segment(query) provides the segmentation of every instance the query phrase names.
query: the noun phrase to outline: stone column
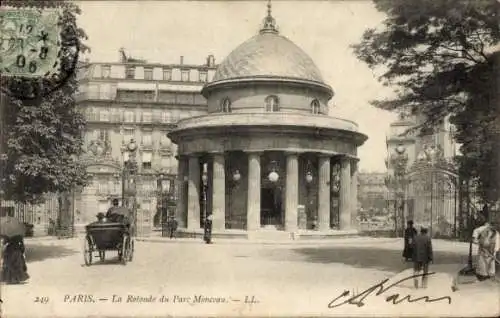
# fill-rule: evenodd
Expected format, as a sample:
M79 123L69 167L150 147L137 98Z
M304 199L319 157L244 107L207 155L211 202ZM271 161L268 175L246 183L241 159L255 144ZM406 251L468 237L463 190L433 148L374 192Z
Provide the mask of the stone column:
M352 200L350 192L351 192L351 176L350 159L345 157L341 159L340 185L340 203L339 201L340 209L340 230L346 230L350 229L351 225L351 219L350 200Z
M288 153L286 159L287 164L286 167L286 188L285 219L285 231L296 231L298 223L298 210L297 212L298 204L298 185L299 181L298 156L296 153Z
M188 200L187 223L187 229L200 229L200 165L199 158L195 156L189 156L189 166L188 189Z
M351 206L350 204L351 212L351 226L356 226L357 222L356 216L357 218L358 194L358 172L357 170L358 166L357 161L352 160L351 165Z
M330 229L330 180L331 176L330 167L330 156L319 156L318 175L318 227L320 231L325 231Z
M247 205L247 230L251 231L260 229L261 189L261 174L260 157L260 153L248 153L248 182Z
M212 177L213 175L212 188L212 215L213 221L212 225L214 230L221 230L225 228L225 161L224 154L213 154L213 170Z
M187 176L188 165L186 157L180 156L178 160L177 185L177 194L176 215L176 219L180 228L186 228L187 206L186 197L187 199L186 190L186 184L185 179Z

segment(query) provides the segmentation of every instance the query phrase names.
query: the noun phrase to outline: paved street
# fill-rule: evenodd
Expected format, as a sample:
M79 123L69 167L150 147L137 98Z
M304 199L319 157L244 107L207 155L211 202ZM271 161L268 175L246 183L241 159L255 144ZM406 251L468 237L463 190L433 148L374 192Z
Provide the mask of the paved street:
M378 315L449 315L463 316L492 315L499 312L500 286L492 282L461 285L459 291L451 293L452 276L444 273L465 263L468 248L467 244L435 241L435 268L439 273L431 277L428 290L414 290L410 281L405 281L379 296L374 293L364 299L362 307L348 304L329 309L328 304L345 290L361 292L384 279L392 278L385 286L405 277L408 272L401 272L410 266L402 262L400 255L401 241L392 239L354 238L339 239L328 242L303 242L299 244L252 244L246 241L230 240L219 241L212 245L206 245L194 240L179 240L159 242L137 241L134 261L124 266L115 262L116 253L109 252L108 261L87 267L83 265L82 238L67 240L27 240L28 269L31 276L29 283L24 285L2 285L3 317L18 317L112 315L128 316L179 315L271 315ZM404 295L437 297L452 296L452 305L446 301L409 303L405 301L395 306L385 298L395 293ZM38 296L44 303L36 302Z

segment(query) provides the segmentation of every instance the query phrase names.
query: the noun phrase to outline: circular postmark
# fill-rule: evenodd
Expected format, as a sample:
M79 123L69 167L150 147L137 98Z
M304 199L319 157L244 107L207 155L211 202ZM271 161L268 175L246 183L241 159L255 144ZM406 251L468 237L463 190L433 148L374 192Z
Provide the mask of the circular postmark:
M47 9L15 8L13 9L1 9L0 14L0 27L1 31L0 48L1 88L3 92L13 97L24 100L36 99L46 96L59 89L72 77L77 69L80 46L77 29L60 10Z

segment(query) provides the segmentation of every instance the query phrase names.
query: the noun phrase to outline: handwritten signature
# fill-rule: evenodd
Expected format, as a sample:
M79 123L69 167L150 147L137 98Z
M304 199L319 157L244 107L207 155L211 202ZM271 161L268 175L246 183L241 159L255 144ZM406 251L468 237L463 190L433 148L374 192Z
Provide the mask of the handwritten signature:
M365 305L364 300L375 292L375 296L379 296L387 292L392 288L402 282L419 277L435 275L434 271L433 273L422 274L418 274L407 277L387 286L383 285L390 279L386 279L358 294L352 293L350 291L346 290L340 295L334 299L328 304L328 308L335 308L347 304L361 307ZM451 296L445 296L437 298L430 298L429 296L425 296L417 298L413 298L409 295L405 295L402 299L399 293L394 293L386 297L386 302L391 302L395 305L400 303L406 300L410 303L421 301L431 303L441 301L448 301L448 304L451 304ZM347 297L350 297L344 301L343 299Z

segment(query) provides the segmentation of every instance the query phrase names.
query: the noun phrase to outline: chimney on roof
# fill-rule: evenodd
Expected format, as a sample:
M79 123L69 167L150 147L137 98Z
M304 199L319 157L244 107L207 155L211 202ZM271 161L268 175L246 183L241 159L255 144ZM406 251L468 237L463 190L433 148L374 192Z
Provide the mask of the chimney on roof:
M184 56L180 56L180 64L183 65L184 63Z
M209 55L207 58L207 66L209 67L213 67L215 63L215 59L213 55Z
M119 53L120 55L119 59L121 63L126 63L128 59L125 53L125 49L123 47L119 49Z

